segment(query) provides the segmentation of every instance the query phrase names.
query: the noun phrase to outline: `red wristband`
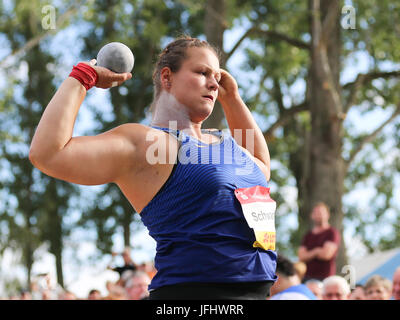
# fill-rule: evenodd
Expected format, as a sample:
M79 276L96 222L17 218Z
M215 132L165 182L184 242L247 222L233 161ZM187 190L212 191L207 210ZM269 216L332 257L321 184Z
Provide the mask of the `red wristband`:
M69 76L74 78L81 82L82 85L88 90L94 86L96 85L98 79L98 75L94 68L87 64L83 63L79 63L78 65L74 66Z

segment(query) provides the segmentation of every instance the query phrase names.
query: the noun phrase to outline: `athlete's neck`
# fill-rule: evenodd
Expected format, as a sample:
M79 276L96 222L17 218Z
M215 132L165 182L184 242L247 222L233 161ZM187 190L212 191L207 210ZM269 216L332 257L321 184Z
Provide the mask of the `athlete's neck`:
M179 102L175 97L175 96L165 91L162 91L154 106L155 109L152 120L151 125L160 127L169 128L175 130L182 130L187 134L195 137L200 140L202 139L201 126L202 122L196 123L191 121L188 109L188 107Z

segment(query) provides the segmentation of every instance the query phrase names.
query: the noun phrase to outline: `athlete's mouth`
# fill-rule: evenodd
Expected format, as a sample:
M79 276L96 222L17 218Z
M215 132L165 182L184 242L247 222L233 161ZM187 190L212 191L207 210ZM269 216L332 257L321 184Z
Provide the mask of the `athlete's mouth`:
M212 100L210 101L214 101L214 97L210 95L206 95L202 97Z

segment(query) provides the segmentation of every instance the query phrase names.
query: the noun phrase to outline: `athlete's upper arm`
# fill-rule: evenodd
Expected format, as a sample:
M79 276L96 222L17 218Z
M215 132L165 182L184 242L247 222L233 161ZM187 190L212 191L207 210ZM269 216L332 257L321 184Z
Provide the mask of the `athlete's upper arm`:
M126 172L140 161L138 155L138 150L145 134L145 127L138 124L125 124L95 136L85 136L73 137L63 148L48 159L34 165L43 172L53 177L70 182L85 185L96 185L114 182L120 176Z
M270 179L270 170L266 164L259 159L253 156L247 149L242 146L239 147L256 163L265 176L267 181L271 180Z

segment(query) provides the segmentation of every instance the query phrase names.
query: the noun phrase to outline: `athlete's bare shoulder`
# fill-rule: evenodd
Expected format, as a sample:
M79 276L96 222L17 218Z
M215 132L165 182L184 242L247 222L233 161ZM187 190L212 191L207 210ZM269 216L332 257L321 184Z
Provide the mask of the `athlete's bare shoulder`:
M134 151L131 156L133 165L127 174L121 175L116 182L120 188L137 212L140 212L144 207L154 196L168 178L171 173L174 164L176 160L178 149L179 148L177 139L165 132L145 125L133 123L129 123L120 126L118 130L134 142Z

